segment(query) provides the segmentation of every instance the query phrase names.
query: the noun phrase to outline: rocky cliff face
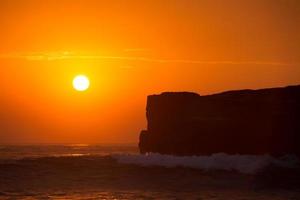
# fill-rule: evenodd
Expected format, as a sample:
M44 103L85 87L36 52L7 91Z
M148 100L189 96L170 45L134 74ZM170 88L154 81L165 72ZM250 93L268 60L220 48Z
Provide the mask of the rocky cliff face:
M284 88L280 88L256 90L251 90L231 91L213 95L203 96L193 93L184 92L172 93L163 93L159 95L154 95L148 96L147 103L147 111L148 129L141 132L139 145L141 153L154 152L163 154L184 155L207 155L215 153L224 152L230 154L270 154L274 155L293 154L300 155L300 86L291 86Z

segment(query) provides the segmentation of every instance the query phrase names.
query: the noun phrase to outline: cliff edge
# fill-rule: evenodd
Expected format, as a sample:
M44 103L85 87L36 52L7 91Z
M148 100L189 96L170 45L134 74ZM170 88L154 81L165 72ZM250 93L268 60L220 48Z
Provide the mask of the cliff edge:
M278 155L293 154L300 155L300 85L282 88L278 88L255 90L250 90L230 91L212 95L200 96L199 94L186 92L168 92L157 95L150 95L147 99L147 110L146 114L148 123L147 130L143 130L140 135L139 147L141 153L145 153L149 152L184 156L187 155L209 155L215 153L223 152L229 154L265 154Z

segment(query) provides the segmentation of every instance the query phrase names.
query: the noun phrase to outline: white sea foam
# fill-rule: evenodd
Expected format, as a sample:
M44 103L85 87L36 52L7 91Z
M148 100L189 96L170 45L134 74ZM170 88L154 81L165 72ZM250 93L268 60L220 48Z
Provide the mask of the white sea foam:
M291 156L286 156L279 158L275 158L269 155L230 155L223 153L219 153L208 156L186 156L182 157L169 155L151 154L142 155L134 154L116 154L112 155L119 163L126 164L135 164L141 166L152 166L175 167L183 167L200 169L205 170L226 170L230 171L234 170L243 173L252 174L265 167L271 164L283 167L294 167L298 165L299 161L297 157Z

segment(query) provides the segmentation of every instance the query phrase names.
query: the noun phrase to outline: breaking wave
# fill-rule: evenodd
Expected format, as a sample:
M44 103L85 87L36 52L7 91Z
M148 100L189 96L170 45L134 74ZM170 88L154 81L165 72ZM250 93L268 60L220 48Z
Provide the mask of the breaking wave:
M299 160L296 156L288 155L284 156L280 158L275 158L269 155L230 155L223 153L219 153L209 156L186 156L182 157L169 155L153 154L140 155L138 154L115 154L111 156L122 164L133 164L141 166L159 166L171 168L174 167L183 167L206 170L221 170L236 171L242 173L249 174L253 174L266 167L270 165L274 165L280 167L289 168L293 168L299 166Z

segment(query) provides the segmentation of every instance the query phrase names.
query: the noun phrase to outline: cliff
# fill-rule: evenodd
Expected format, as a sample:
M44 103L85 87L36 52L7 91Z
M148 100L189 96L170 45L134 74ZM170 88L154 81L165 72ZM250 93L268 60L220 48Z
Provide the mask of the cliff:
M153 152L162 154L185 155L207 155L222 152L230 154L270 154L274 155L295 154L300 155L300 86L290 86L285 88L279 88L255 90L250 90L232 91L206 96L201 96L195 93L184 92L166 93L148 96L147 103L147 119L148 123L147 130L143 130L140 135L140 141L139 146L141 153Z

